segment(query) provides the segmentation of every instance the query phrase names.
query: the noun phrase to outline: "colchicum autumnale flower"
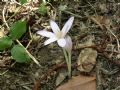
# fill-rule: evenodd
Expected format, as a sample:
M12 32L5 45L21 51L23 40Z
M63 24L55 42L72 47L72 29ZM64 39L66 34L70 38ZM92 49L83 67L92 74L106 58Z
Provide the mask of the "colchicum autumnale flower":
M50 38L44 42L44 45L47 45L53 42L57 41L58 45L63 48L63 52L65 57L68 68L68 74L70 78L71 76L71 55L72 45L72 41L70 36L66 35L67 33L70 29L73 23L74 19L74 17L70 17L72 18L68 18L70 19L67 21L61 31L60 29L56 23L57 22L55 22L52 20L50 20L50 25L52 29L53 32L50 32L46 30L43 30L36 32L41 35Z
M67 33L70 29L73 23L74 19L74 17L70 17L72 18L68 18L70 19L67 21L61 31L60 29L55 21L51 20L50 21L50 25L52 29L53 32L50 32L46 30L42 30L37 32L37 34L39 34L45 37L46 37L50 38L44 42L44 45L47 45L53 42L57 41L58 45L61 47L67 49L65 50L72 49L72 44L71 37L65 34L67 34Z

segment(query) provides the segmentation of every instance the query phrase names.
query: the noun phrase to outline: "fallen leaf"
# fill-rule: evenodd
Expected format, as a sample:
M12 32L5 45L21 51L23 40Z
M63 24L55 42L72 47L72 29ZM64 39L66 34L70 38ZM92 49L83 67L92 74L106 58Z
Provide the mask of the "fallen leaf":
M95 23L98 25L99 25L100 28L103 29L103 25L110 27L111 24L110 19L106 18L108 17L100 16L91 16L90 19Z
M78 68L77 69L83 72L90 72L93 68L96 62L97 52L97 51L90 48L85 48L85 49L81 51L80 56L79 54L77 65L78 63Z
M56 86L60 85L65 79L67 75L67 71L63 70L65 71L61 70L63 71L59 72L59 74L56 79Z
M92 70L96 63L97 53L97 51L92 49L93 48L86 48L82 50L81 51L78 58L77 62L78 66L77 68L79 71L86 72L90 72ZM80 45L81 48L84 44L84 46L89 46L94 45L93 40L94 39L93 36L89 36L88 40L83 44Z
M94 76L90 77L92 76L85 76L82 75L74 77L73 78L63 85L58 87L56 90L96 90L96 77Z

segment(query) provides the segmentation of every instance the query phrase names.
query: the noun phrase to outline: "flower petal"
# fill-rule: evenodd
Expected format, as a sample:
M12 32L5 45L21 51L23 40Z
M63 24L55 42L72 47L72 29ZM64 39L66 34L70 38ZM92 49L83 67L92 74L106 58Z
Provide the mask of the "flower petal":
M66 44L64 48L65 48L68 52L72 50L72 41L70 36L66 36L65 39L66 40Z
M70 17L72 18L68 18L70 19L67 21L62 29L63 36L63 38L66 34L70 29L73 23L74 19L74 17Z
M50 25L52 29L52 30L56 35L59 31L60 33L60 29L57 24L57 23L52 20L50 20Z
M55 38L50 38L44 42L44 45L47 45L57 40L57 38L53 37Z
M44 30L40 31L37 31L37 34L39 34L45 37L54 37L55 36L54 33Z
M66 45L66 41L63 37L62 39L60 39L57 41L59 46L62 47L64 47Z

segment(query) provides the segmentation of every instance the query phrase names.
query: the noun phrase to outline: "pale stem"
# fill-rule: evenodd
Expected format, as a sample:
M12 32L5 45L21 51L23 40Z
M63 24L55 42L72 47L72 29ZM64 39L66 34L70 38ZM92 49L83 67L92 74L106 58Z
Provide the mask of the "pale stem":
M68 56L69 60L68 58L69 62L69 68L68 66L69 70L69 74L71 78L71 52L72 51L68 52Z
M71 55L69 55L70 53L67 53L67 51L65 49L63 49L63 52L66 60L67 66L68 67L68 75L69 75L69 77L71 77L71 66L70 63L71 63L71 60L68 60L71 59ZM69 55L69 56L68 55Z
M68 67L69 62L66 50L64 48L63 51L65 58L67 65Z

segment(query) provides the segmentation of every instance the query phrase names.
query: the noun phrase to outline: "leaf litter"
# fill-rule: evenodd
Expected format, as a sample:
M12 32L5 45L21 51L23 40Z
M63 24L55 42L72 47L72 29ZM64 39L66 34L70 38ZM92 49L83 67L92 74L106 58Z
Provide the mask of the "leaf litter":
M47 0L51 2L46 5L48 9L49 8L45 16L42 15L35 10L38 8L42 1L35 3L27 4L29 5L21 8L19 4L11 6L12 10L8 9L10 4L9 4L7 10L6 8L7 13L5 18L9 19L7 21L8 25L10 25L14 22L23 18L27 20L30 27L31 33L36 36L35 32L44 28L49 27L49 19L51 18L55 20L62 26L65 24L63 24L68 18L68 16L75 16L75 21L72 30L69 32L72 37L74 45L72 55L72 71L75 71L76 74L71 77L74 79L68 79L64 74L63 69L67 70L66 64L63 62L64 58L59 47L54 44L47 46L48 47L43 46L44 38L40 37L37 41L31 42L29 46L28 45L28 50L32 53L44 68L39 68L32 62L29 64L21 64L17 63L14 65L12 65L14 62L10 56L10 51L8 50L0 53L1 64L0 65L1 72L0 85L0 90L24 90L28 89L32 90L56 90L58 84L59 85L58 90L62 87L63 88L70 90L70 89L74 90L84 90L90 86L94 86L97 86L97 90L119 90L120 83L120 74L119 69L120 65L119 56L120 52L119 51L120 29L119 25L120 23L119 16L120 18L120 9L119 11L120 4L120 0L111 0L113 1L107 0L100 1L98 0L88 0L90 1L82 0L70 0L72 1L66 0L65 1L59 0ZM27 31L26 33L20 40L25 47L28 44L30 39ZM85 44L83 39L90 35L94 36L94 40L90 43ZM0 12L2 12L3 8L6 3L1 1L0 4ZM5 25L3 19L2 20L0 27L2 26L7 30ZM91 72L95 72L96 69L96 77L91 75ZM58 7L62 5L64 9L60 10ZM62 79L60 73L62 72L63 76ZM91 64L86 67L86 63ZM57 79L59 83L55 84ZM56 61L63 63L56 63ZM96 89L92 87L92 90ZM62 84L67 83L64 85ZM20 9L20 11L17 10ZM89 42L89 37L88 40ZM87 76L86 74L87 71ZM59 79L56 78L61 78ZM50 28L49 29L50 32Z

